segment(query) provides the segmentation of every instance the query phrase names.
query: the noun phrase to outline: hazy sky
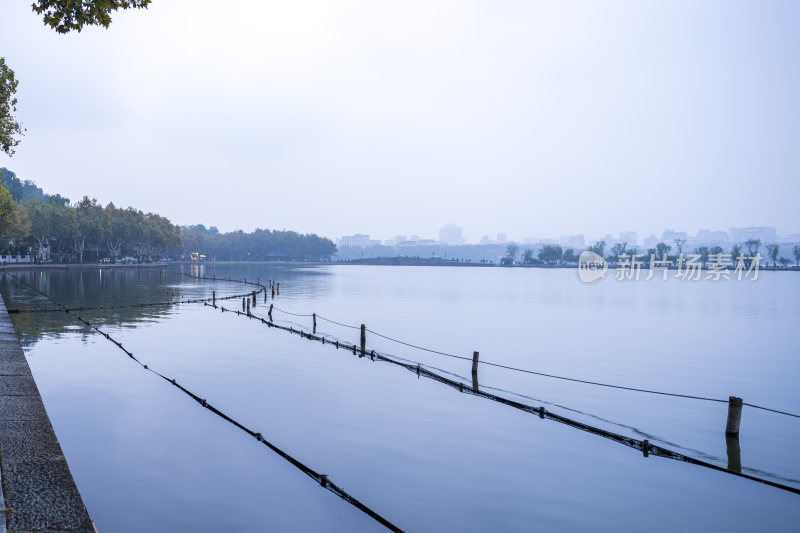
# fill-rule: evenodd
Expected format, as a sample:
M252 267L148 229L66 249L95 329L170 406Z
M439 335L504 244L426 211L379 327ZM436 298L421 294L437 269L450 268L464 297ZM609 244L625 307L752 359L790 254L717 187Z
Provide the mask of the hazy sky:
M20 79L18 116L28 131L14 158L0 154L0 163L45 188L77 200L83 195L163 214L180 224L203 223L222 229L284 228L336 237L361 231L381 240L400 233L434 237L445 222L463 225L468 242L504 231L513 239L583 233L590 237L636 229L642 237L668 227L693 233L698 228L725 229L729 226L776 225L780 234L800 232L796 206L800 189L800 2L537 2L485 1L242 2L154 0L149 9L117 14L109 30L93 28L65 36L46 29L25 0L4 0L0 9L0 51Z

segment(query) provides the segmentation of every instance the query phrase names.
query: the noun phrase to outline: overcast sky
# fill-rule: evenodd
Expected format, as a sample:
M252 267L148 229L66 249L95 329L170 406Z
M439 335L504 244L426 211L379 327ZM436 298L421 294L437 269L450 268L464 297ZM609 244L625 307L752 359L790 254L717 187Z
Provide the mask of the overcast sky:
M451 221L463 226L468 242L503 231L515 240L583 233L589 237L637 229L640 238L668 227L693 233L697 228L726 229L730 226L775 225L780 234L800 232L797 202L800 191L800 2L470 2L466 1L260 2L154 0L149 9L116 14L110 29L93 28L65 36L47 29L25 0L3 1L0 10L0 52L20 79L18 117L28 132L13 159L0 154L0 165L76 201L83 195L169 216L175 223L215 225L222 229L286 228L333 237L362 231L382 240L403 233L438 238L438 228Z

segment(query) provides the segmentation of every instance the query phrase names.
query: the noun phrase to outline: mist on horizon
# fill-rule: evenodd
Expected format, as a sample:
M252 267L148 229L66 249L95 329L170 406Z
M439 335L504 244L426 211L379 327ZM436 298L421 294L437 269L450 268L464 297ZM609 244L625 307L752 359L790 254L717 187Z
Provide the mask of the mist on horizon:
M781 235L799 233L793 204L800 191L796 142L800 120L800 67L794 57L800 39L792 27L800 8L790 1L771 5L681 2L658 6L629 2L574 5L475 2L409 3L379 6L369 2L280 4L235 2L220 10L215 2L155 2L146 10L116 13L110 29L89 28L71 35L56 35L23 3L6 5L0 25L0 50L20 80L18 118L28 130L13 159L0 154L0 165L76 202L84 195L161 214L180 224L203 224L221 229L285 228L330 237L366 233L381 241L403 233L432 239L446 222L462 225L467 243L504 232L510 240L584 234L588 239L635 230L640 239L668 228L693 233L699 229L727 231L729 227L774 226Z

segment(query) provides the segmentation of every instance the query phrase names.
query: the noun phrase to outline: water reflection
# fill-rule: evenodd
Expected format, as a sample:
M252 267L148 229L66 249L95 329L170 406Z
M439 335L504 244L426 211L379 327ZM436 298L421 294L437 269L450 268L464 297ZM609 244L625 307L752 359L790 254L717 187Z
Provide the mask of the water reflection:
M284 446L332 476L409 529L528 530L534 522L552 529L585 529L604 524L633 527L654 521L664 507L685 509L684 517L661 516L675 527L780 527L799 517L795 501L767 492L655 458L610 449L591 436L471 399L381 365L197 305L87 311L87 319L104 323L140 357L186 382L252 426L269 431ZM732 393L795 410L798 363L787 355L800 312L791 298L778 314L773 301L798 292L790 277L768 278L757 289L698 285L689 292L665 284L586 288L560 272L352 267L300 267L269 265L184 265L184 272L212 277L206 282L154 268L16 273L67 305L118 305L243 292L226 278L281 282L280 295L268 301L287 311L318 314L434 347L470 356L477 348L486 360L582 377L725 397ZM241 519L235 530L260 531L256 521L288 513L276 502L291 475L259 471L258 480L246 477L270 460L205 418L203 410L175 399L170 390L129 369L127 358L109 357L108 341L89 336L64 313L11 315L23 337L36 376L82 491L110 530L126 531L128 504L145 509L163 524L176 515L201 517L216 529L227 529L223 519L205 511L208 501L192 487L218 483L228 488L214 496L215 503ZM610 429L680 444L733 469L741 467L739 443L718 438L725 413L714 406L588 388L481 368L480 387L518 391ZM771 415L746 411L742 439L748 453L746 470L798 475L797 427ZM469 379L470 362L443 360L368 337L367 346L428 363ZM49 302L0 273L0 288L9 307L44 308ZM321 321L318 333L359 343L359 332ZM313 329L311 317L288 317L300 327ZM755 501L769 516L757 516L743 503ZM109 490L109 475L130 485ZM734 514L720 520L717 510L734 506ZM193 529L194 523L173 525L172 530ZM762 357L748 358L756 342ZM311 525L283 529L336 529ZM118 493L127 504L113 506ZM224 460L242 458L235 468ZM676 333L666 343L664 330Z

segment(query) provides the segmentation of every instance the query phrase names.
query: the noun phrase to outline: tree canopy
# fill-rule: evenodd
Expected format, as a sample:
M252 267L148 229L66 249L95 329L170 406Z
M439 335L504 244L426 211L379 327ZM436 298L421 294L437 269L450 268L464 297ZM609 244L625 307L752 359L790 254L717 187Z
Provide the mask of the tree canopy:
M47 257L62 262L96 261L101 258L118 259L128 255L140 261L157 260L163 257L172 259L187 258L193 253L204 254L210 259L244 261L285 260L328 260L336 251L336 246L331 240L312 234L303 235L292 231L275 231L260 229L247 233L240 230L222 234L213 226L207 228L203 225L179 227L161 215L144 212L133 207L118 208L111 202L105 207L86 196L74 204L62 196L47 194L32 181L19 179L12 171L0 167L0 252L27 254L31 252L40 259Z
M15 152L15 148L20 142L19 138L23 133L23 129L15 117L17 100L15 96L18 84L13 71L6 64L5 58L0 57L0 149L11 157Z
M67 33L74 30L80 32L84 26L97 25L107 28L111 22L111 14L118 9L131 9L146 8L152 0L37 0L32 4L32 8L35 13L42 15L45 25L49 26L58 33Z
M146 8L152 0L35 0L32 5L32 10L43 17L44 23L59 33L64 34L74 30L80 32L83 27L95 25L107 28L111 24L111 14L120 9L137 9ZM5 58L0 57L0 149L9 156L13 156L24 130L15 115L17 102L16 93L18 82L13 71L6 63Z

